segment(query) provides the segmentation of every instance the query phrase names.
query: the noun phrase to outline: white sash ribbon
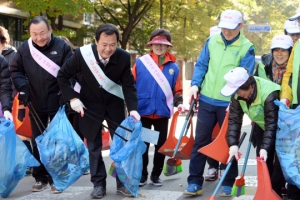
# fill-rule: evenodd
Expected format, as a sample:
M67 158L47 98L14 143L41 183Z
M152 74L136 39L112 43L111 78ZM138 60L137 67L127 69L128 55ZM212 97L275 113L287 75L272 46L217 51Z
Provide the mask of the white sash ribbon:
M122 99L124 99L124 97L121 86L115 83L106 76L100 67L101 66L98 66L94 55L92 50L92 46L90 45L86 45L79 48L83 57L87 65L96 79L100 86L108 92Z
M144 65L156 81L164 93L166 97L166 102L172 117L174 110L174 99L172 91L170 85L168 81L160 69L154 61L149 54L147 54L141 57L140 58L140 59Z

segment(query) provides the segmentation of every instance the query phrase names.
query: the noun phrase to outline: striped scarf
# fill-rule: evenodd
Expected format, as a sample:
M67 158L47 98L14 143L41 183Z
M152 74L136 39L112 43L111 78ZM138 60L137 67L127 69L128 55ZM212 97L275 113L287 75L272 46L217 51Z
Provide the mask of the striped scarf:
M272 65L272 66L273 82L278 84L281 85L283 76L284 72L285 74L287 62L281 65L279 65L274 61L276 60L273 60Z

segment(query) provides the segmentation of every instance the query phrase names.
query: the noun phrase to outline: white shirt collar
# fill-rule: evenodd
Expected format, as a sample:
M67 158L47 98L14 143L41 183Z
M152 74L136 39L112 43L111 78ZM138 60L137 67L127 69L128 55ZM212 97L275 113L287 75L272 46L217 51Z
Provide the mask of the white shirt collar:
M99 53L98 54L99 58L101 62L105 65L108 63L110 58L105 59L105 60L101 57Z

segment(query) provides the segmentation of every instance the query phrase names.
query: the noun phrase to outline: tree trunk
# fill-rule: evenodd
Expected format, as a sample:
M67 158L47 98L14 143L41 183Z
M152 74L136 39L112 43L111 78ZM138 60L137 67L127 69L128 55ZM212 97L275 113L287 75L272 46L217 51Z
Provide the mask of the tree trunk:
M63 16L61 15L59 15L58 19L58 23L57 27L59 31L63 30Z
M56 24L55 25L56 17L51 17L47 14L46 14L49 21L50 19L50 23L52 30L56 31L57 29L58 31Z

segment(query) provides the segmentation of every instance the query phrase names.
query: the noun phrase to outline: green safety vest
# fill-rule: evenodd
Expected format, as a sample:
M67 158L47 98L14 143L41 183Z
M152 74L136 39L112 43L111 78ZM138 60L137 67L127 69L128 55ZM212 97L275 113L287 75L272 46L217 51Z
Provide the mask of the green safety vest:
M279 90L280 92L281 86L268 80L258 77L254 77L256 82L257 95L253 103L248 107L246 101L240 100L238 100L242 108L243 112L247 114L250 119L256 123L264 130L265 130L265 125L264 127L265 122L264 115L264 103L266 99L269 95L271 93L274 91ZM237 97L239 96L235 95L235 99L239 98Z
M230 97L226 97L220 94L220 90L227 84L223 77L228 72L232 69L236 67L249 67L247 66L240 66L241 59L245 56L249 49L253 44L247 39L243 35L240 31L240 36L235 42L230 45L226 47L224 42L220 34L215 35L211 36L209 42L209 46L208 46L210 54L210 59L207 74L206 72L205 78L201 86L201 94L213 99L225 101L230 101Z
M258 76L266 80L272 81L267 77L265 70L265 65L261 62L260 62L257 69L258 70L257 73L258 71Z

